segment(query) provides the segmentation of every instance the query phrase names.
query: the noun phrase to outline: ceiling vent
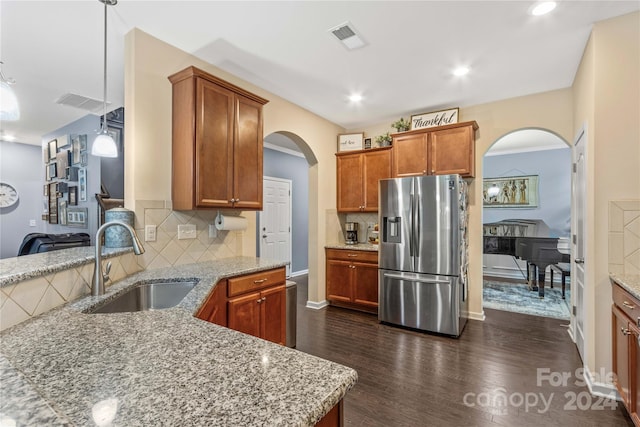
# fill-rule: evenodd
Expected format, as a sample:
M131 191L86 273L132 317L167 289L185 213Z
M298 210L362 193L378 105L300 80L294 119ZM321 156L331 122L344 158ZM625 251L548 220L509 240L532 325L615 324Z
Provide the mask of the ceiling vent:
M101 100L90 98L80 95L69 93L62 95L57 101L56 99L56 104L64 105L69 106L80 109L86 110L96 114L102 113L103 109L103 104ZM111 103L107 103L108 106Z
M359 48L367 45L357 32L353 26L350 22L346 22L328 30L348 49L351 50Z

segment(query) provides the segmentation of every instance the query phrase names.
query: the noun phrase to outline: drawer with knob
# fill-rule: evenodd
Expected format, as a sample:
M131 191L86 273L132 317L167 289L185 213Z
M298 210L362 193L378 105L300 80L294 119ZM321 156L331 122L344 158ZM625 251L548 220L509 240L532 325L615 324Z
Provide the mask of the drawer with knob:
M251 292L260 290L280 284L284 284L286 277L284 268L278 268L280 269L271 270L247 275L228 279L228 296L230 297L242 294L247 292Z
M613 301L615 305L629 317L630 317L635 324L640 327L640 304L637 299L633 297L621 287L616 285L612 287L613 297Z

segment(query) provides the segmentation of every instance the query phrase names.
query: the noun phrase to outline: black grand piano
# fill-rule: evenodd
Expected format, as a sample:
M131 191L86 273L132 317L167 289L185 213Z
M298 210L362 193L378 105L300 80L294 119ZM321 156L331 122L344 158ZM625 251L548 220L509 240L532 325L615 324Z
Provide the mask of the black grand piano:
M497 254L510 255L527 261L527 276L532 291L537 290L540 298L544 298L545 271L548 266L553 264L570 262L570 254L558 252L558 237L550 237L550 229L542 220L524 219L510 219L492 223L483 224L483 253L488 254Z

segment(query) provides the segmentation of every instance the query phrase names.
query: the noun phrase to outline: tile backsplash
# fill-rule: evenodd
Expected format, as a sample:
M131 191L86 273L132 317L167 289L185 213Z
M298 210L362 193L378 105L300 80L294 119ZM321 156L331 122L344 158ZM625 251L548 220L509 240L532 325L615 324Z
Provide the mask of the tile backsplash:
M0 291L0 330L6 329L21 322L81 297L90 294L93 269L93 262L78 267L69 269L2 287ZM108 262L113 263L109 275L111 279L107 285L144 269L138 264L138 257L132 253L122 255L103 260L103 266Z
M209 237L209 224L213 224L218 211L172 211L166 202L158 201L136 201L136 232L143 239L145 225L156 225L156 242L143 242L145 253L140 256L140 263L146 269L152 269L183 264L206 261L242 255L242 231L216 231L216 237ZM178 239L177 227L186 224L196 225L196 239ZM240 215L240 212L230 211L219 211L226 216Z
M623 201L610 201L609 204L608 250L609 256L608 262L609 266L609 272L619 274L640 274L640 200L625 200Z
M103 260L103 265L110 261L112 265L108 286L112 283L145 269L151 269L231 257L242 255L242 231L216 231L214 238L209 237L209 224L213 224L217 211L172 211L169 203L162 201L137 201L136 206L136 231L143 242L145 254L138 256L131 253ZM20 282L0 289L0 331L5 329L71 301L89 294L93 268L93 262L82 266ZM191 224L196 226L196 239L178 239L177 232L178 225ZM156 242L144 242L144 224L156 225ZM240 212L228 211L220 211L226 216L240 215Z

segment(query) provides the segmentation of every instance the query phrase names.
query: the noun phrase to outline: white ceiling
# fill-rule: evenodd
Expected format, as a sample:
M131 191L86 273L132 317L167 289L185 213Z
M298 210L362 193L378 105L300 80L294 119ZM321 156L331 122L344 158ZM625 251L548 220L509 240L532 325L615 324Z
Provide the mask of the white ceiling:
M123 36L136 27L309 110L351 131L408 115L448 107L461 107L571 86L593 23L639 9L639 1L561 1L554 13L536 18L527 13L533 1L321 1L259 2L184 1L122 1L109 9L109 99L112 109L123 105ZM4 74L16 80L15 90L21 105L21 121L1 123L4 134L15 134L19 142L40 144L41 136L85 115L86 111L54 104L56 99L68 92L102 100L102 75L103 5L96 0L58 1L1 1L0 51ZM349 20L367 43L365 47L349 52L327 30ZM459 65L471 66L471 74L455 79L450 70ZM351 92L360 92L364 98L360 105L349 104L347 97Z

